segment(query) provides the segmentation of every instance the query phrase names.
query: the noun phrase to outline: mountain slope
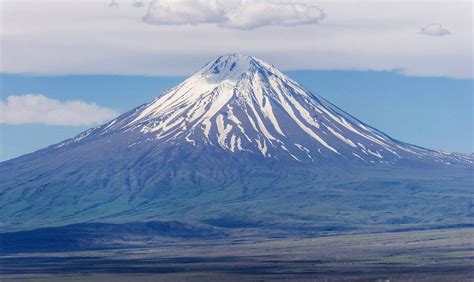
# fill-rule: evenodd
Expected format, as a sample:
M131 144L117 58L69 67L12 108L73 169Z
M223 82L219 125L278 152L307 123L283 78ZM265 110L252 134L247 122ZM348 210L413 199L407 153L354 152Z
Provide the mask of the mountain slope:
M28 155L0 163L0 228L10 230L93 221L124 222L151 220L180 220L202 222L228 226L254 226L269 225L283 228L303 226L332 226L341 221L348 225L364 225L391 219L402 205L397 201L408 202L416 198L408 210L419 210L417 216L407 215L409 223L422 224L445 222L452 224L465 223L471 208L466 188L472 179L473 157L468 155L445 153L426 149L395 140L344 112L321 97L311 93L267 63L252 57L230 53L212 61L182 83L149 103L132 110L105 124L84 132L73 138ZM396 183L395 202L387 198L387 217L374 218L374 207L366 208L367 200L383 202L378 194L392 183ZM452 201L463 204L456 210L459 220L445 219L441 211ZM452 188L457 190L448 202L442 202L442 194ZM364 194L360 194L358 183L366 183ZM323 210L314 207L332 203ZM353 202L350 206L342 207L345 202ZM347 194L352 188L358 191ZM429 206L437 201L439 205Z

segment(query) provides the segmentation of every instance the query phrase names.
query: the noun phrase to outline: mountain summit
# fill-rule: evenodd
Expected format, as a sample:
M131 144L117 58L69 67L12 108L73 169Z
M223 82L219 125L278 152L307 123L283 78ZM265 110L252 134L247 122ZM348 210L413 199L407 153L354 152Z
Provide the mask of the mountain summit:
M156 220L176 220L209 224L215 226L279 226L283 228L331 224L343 220L355 225L385 222L401 205L396 202L411 203L419 219L412 217L410 223L428 222L422 216L426 215L434 222L452 221L440 211L454 206L438 195L444 188L465 187L471 180L473 156L449 153L426 149L398 141L369 126L304 88L269 64L256 58L237 54L228 54L211 61L189 78L149 103L140 106L103 125L97 126L63 142L0 164L0 229L13 230L92 221L117 223ZM443 188L416 199L413 193L432 189L433 182L420 184L420 179L433 179L434 175L441 179L435 184ZM469 214L469 203L457 205L468 200L463 189L453 199L462 214ZM379 202L385 202L389 210L385 215L371 213L381 209ZM453 175L465 180L454 184ZM380 196L391 193L395 198ZM381 193L387 187L398 187ZM442 199L439 205L429 205ZM353 199L346 195L359 195Z
M149 103L131 111L108 123L57 146L58 148L71 143L84 143L105 136L124 136L128 148L150 142L163 147L173 146L186 144L195 148L207 146L215 147L229 153L251 153L274 159L290 159L302 162L312 162L322 159L342 159L366 163L395 164L402 160L425 160L447 164L460 161L470 161L464 157L425 149L397 141L351 116L319 96L313 94L269 64L256 58L238 54L227 54L208 63L203 68L180 84Z

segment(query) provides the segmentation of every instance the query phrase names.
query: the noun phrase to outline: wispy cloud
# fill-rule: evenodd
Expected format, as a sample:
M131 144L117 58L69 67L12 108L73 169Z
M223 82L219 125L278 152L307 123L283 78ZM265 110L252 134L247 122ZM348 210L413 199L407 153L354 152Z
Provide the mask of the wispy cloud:
M418 33L420 34L432 36L441 36L450 35L451 33L450 31L444 28L441 24L437 23L433 23L421 28L421 29Z
M157 25L192 25L206 23L213 23L220 27L247 30L273 25L288 26L293 26L307 24L315 24L324 19L326 15L323 10L314 5L287 1L288 2L276 2L268 0L241 1L238 5L230 8L224 6L217 0L155 0L150 3L148 13L142 18L145 23Z
M99 106L94 103L88 103L79 100L65 101L61 101L49 98L43 95L37 94L27 94L19 96L8 96L6 101L0 101L0 123L7 124L32 124L61 125L76 126L97 124L111 119L119 115L117 112L111 109Z

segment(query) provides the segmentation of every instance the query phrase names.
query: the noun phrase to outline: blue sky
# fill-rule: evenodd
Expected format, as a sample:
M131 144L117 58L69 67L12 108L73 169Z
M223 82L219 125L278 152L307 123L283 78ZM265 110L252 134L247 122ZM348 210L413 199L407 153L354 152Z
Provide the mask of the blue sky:
M474 152L473 143L474 122L473 117L473 80L432 77L412 77L401 75L395 72L355 71L309 71L287 71L288 75L313 92L321 95L358 118L394 137L403 141L430 148L461 152ZM115 110L122 113L148 101L180 82L185 77L115 76L100 75L42 76L1 74L1 91L8 96L29 93L41 94L53 99L62 100L82 100ZM27 153L58 142L75 135L92 126L69 126L25 124L21 125L12 125L0 124L1 142L1 153L0 160L4 160Z
M430 148L473 153L473 74L474 59L473 55L472 1L421 1L283 0L87 0L82 1L64 0L3 0L0 6L1 23L0 76L0 160L5 160L56 143L152 99L197 70L207 62L223 54L236 52L261 58L285 72L310 90L318 93L358 118L400 140Z

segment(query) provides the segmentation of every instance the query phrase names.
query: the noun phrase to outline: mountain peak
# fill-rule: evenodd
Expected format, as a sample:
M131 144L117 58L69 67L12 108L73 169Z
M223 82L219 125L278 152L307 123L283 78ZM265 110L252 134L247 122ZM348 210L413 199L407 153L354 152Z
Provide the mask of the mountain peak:
M253 57L237 53L230 53L220 56L206 64L207 69L206 70L210 71L215 74L223 72L231 72L238 69L247 70L251 68L253 62L257 62L255 61L259 60Z
M232 63L237 62L235 63L242 62L249 62L257 59L254 57L239 53L228 53L220 56L211 62L224 61L226 61Z
M199 76L204 77L208 82L215 83L226 81L231 82L235 82L241 79L246 73L248 77L258 72L267 74L282 75L273 66L257 58L237 53L228 53L217 58L211 61L207 64L198 72Z

